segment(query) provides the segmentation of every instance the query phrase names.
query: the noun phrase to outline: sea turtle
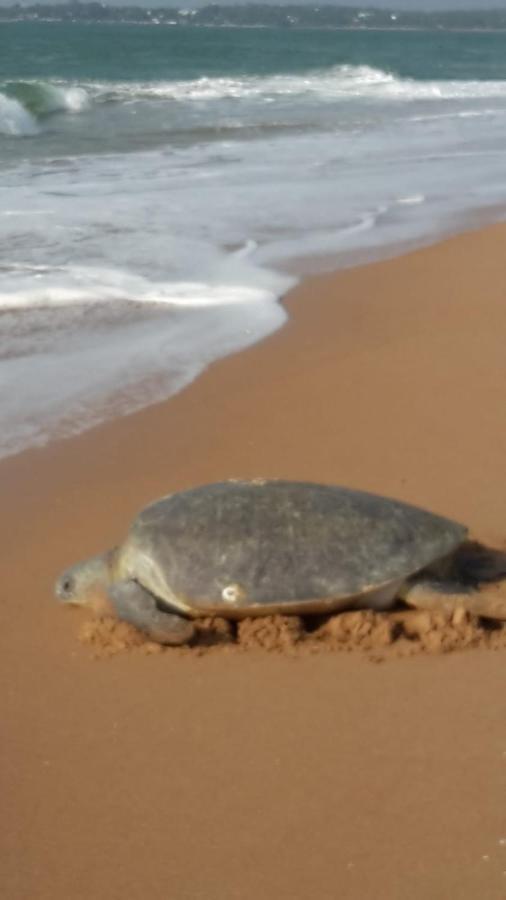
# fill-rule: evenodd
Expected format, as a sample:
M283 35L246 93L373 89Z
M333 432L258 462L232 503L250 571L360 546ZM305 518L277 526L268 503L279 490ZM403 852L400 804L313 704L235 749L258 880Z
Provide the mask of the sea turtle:
M257 479L252 481L230 480L168 495L146 507L135 519L125 540L119 547L80 563L65 571L56 582L56 594L62 602L88 606L98 594L105 596L118 617L144 631L153 640L168 644L188 643L194 632L193 618L215 615L231 619L278 613L304 615L358 608L388 610L400 596L409 606L452 608L459 604L481 616L506 619L506 600L465 588L463 583L506 574L505 554L466 552L467 528L453 521L392 499L342 487L290 481ZM460 582L456 597L455 578Z

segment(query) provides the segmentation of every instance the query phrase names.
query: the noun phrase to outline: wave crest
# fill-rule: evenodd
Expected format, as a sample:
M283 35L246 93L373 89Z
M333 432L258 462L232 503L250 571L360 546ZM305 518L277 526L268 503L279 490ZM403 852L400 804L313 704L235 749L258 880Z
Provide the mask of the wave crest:
M400 77L394 73L367 65L342 64L328 68L293 74L205 77L189 80L138 82L85 82L75 85L62 82L16 81L0 85L0 133L14 135L37 134L37 121L57 112L79 113L93 103L112 103L125 104L146 101L172 101L182 103L243 99L267 103L292 97L314 97L321 101L366 99L371 101L466 100L497 97L506 97L506 81L423 81Z
M171 100L183 102L228 99L274 99L278 97L313 95L323 100L359 98L386 100L412 100L469 99L485 97L506 96L506 81L423 81L400 77L390 72L369 66L345 64L322 70L314 70L298 74L280 74L264 76L217 77L203 77L187 81L179 80L174 81L89 83L85 85L92 98L99 102L134 102L144 100Z
M7 97L21 105L28 113L36 118L42 118L57 112L65 112L76 113L81 111L87 107L89 102L88 94L84 88L76 86L60 85L47 82L29 81L18 81L5 84L2 90Z

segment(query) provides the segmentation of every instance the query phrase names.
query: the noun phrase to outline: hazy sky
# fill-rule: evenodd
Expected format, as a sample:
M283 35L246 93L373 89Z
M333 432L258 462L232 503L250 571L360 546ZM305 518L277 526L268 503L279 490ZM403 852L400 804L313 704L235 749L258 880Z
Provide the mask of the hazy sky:
M303 5L315 5L319 2L338 6L379 7L394 9L437 10L458 9L506 9L506 0L369 0L365 2L357 0L317 0L254 0L275 5L280 5L292 3L299 3ZM134 5L152 7L158 7L167 6L175 8L193 8L208 5L212 0L103 0L108 5ZM221 4L247 2L247 0L215 0L213 1ZM9 6L17 0L0 0L0 6ZM65 2L65 0L39 0L39 2L54 3ZM24 5L30 5L38 0L19 0Z

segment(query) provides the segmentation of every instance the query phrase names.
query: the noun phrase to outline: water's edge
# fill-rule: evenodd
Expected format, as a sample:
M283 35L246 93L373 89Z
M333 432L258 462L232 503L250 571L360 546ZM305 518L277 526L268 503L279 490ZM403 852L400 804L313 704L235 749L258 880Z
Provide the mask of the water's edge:
M287 324L290 318L290 299L306 280L336 274L345 269L360 268L382 262L393 261L405 255L439 244L463 234L489 228L506 220L506 207L494 206L486 209L474 209L466 218L453 228L441 229L423 238L367 251L361 250L346 256L307 257L298 261L288 261L281 270L291 275L292 283L286 292L279 296L274 306L276 312L270 324L263 334L251 339L251 335L246 336L242 346L234 346L196 369L190 377L184 377L176 384L172 382L170 390L164 389L163 374L147 375L131 386L130 390L119 390L115 396L109 398L103 407L97 410L96 417L81 424L71 417L61 425L55 433L47 435L46 439L0 455L0 463L5 459L38 449L43 449L62 440L73 439L95 428L123 417L135 414L146 408L168 402L171 397L182 392L199 378L204 376L210 367L228 357L261 343Z

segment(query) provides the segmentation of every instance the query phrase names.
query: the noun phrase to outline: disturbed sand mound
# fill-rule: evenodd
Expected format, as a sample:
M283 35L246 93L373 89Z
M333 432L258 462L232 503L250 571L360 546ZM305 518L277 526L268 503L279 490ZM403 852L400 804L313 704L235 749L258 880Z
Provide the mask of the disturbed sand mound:
M146 639L144 635L132 626L109 617L92 619L82 625L79 636L80 641L92 649L94 658L102 658L128 651L137 651L148 654L175 653L186 656L204 655L208 653L229 652L266 651L295 656L311 653L359 651L374 661L423 653L434 654L474 647L495 649L506 648L506 623L494 623L473 617L461 608L452 613L401 609L379 613L369 610L354 611L317 619L304 619L294 616L274 616L245 619L236 624L220 618L203 619L197 622L197 633L191 647L167 648Z

